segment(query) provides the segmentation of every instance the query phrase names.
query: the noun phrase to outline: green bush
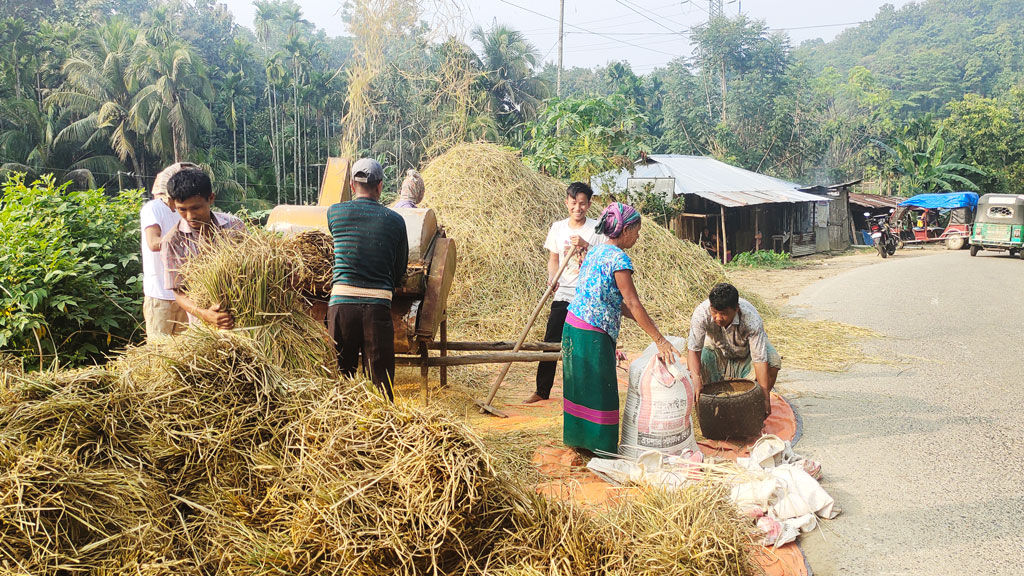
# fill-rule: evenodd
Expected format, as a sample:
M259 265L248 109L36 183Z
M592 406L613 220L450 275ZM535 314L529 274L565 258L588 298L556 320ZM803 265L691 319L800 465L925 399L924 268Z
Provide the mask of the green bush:
M12 175L5 181L0 199L0 351L6 350L40 363L79 364L99 358L112 347L125 345L141 336L139 329L142 296L138 213L141 203L141 192L131 191L110 198L101 190L69 192L66 186L55 186L51 176L26 186L23 175Z
M782 253L766 250L760 250L751 252L743 252L734 257L730 264L739 267L764 268L785 268L795 265L791 258L789 253Z

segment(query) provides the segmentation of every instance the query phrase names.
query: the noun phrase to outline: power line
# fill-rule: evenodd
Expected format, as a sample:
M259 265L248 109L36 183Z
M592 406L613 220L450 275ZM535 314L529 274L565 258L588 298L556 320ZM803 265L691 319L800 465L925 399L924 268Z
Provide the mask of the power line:
M663 19L676 26L683 29L688 27L667 17L665 14L658 15ZM643 7L638 5L631 0L624 0L638 9L643 9ZM661 9L650 9L651 12L659 11Z
M617 47L618 43L604 42L598 42L600 43L586 44L577 46L573 46L573 48L565 50L568 52L576 53L596 48L606 48ZM656 40L646 43L645 46L650 46L671 43L678 43L678 39L665 39L661 40Z
M602 34L609 36L686 36L690 35L690 31L682 31L680 32L608 32ZM566 34L576 34L583 35L596 34L591 32L580 32L566 32Z
M870 21L858 21L856 22L841 23L833 24L813 25L796 27L774 28L768 28L772 31L785 31L811 29L858 25L867 23Z
M629 15L618 15L620 16L607 17L591 20L580 21L578 25L587 25L613 21L618 25L624 24L622 23L623 18ZM661 10L679 5L678 1L673 3L655 8L651 11L656 11ZM537 32L543 32L548 30L546 28L542 29L538 28L534 29L523 30L524 33Z
M654 52L673 57L673 58L680 57L680 55L670 53L636 44L624 40L620 40L604 34L588 30L579 26L567 23L566 25L595 35L604 37L617 42L634 47ZM557 22L559 20L552 17L506 0L498 0L503 3L544 18L550 20Z
M622 0L616 0L616 2L649 21L669 31L674 33L676 32L661 22L654 19L640 11L635 8L629 4Z

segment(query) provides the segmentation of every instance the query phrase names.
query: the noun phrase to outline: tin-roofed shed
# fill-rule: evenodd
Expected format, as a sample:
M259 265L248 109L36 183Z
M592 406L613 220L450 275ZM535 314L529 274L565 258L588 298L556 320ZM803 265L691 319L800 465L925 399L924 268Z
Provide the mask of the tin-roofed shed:
M684 198L685 211L672 226L678 237L702 244L717 257L726 262L733 254L759 249L790 252L794 256L803 256L820 250L815 236L824 234L827 242L828 198L799 191L798 184L736 167L709 157L682 155L648 155L636 163L632 172L625 170L607 172L592 178L592 186L599 193L645 190Z

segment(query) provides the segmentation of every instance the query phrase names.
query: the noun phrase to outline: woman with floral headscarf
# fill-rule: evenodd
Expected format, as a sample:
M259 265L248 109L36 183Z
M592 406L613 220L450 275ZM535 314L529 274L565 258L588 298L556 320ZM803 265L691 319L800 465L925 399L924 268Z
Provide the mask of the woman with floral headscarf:
M604 210L598 220L596 231L608 238L607 243L590 248L581 266L575 296L569 308L562 339L564 412L563 441L567 446L597 452L617 453L619 437L619 400L616 370L616 344L622 315L635 320L657 345L659 356L667 363L674 362L677 351L660 332L640 301L633 280L633 264L625 252L638 241L641 222L640 214L630 206L614 202Z
M417 208L418 204L422 201L425 191L425 185L423 180L419 173L413 169L409 169L400 189L399 196L392 208Z

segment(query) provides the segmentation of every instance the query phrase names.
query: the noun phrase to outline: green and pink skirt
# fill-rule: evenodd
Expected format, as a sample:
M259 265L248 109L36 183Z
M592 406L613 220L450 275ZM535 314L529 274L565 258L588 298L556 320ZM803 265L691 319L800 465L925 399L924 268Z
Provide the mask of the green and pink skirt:
M616 372L615 341L605 332L589 326L574 317L565 324L562 341L564 414L563 423L563 441L566 446L586 449L595 452L617 453L619 437L619 396Z

